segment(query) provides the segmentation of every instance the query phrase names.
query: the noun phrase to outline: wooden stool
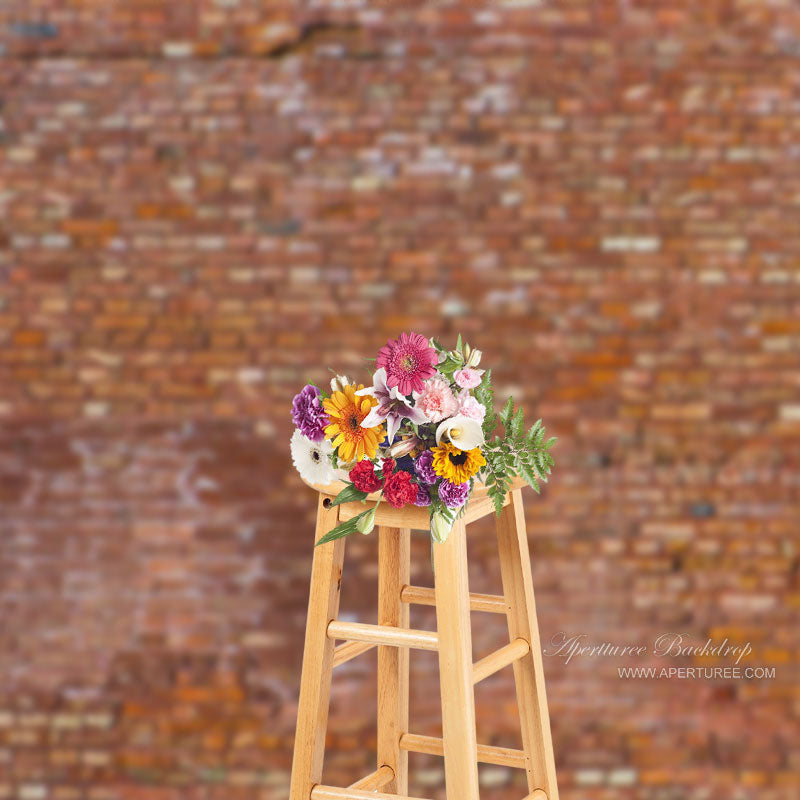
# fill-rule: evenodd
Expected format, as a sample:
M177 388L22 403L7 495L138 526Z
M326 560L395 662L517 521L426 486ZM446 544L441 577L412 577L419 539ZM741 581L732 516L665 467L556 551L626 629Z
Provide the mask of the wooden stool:
M529 793L524 800L558 800L558 793L521 490L522 482L516 482L496 523L503 590L503 597L468 592L466 525L495 511L482 486L476 486L468 507L444 544L433 543L435 589L410 586L410 529L429 530L429 509L409 506L397 511L384 502L378 503L379 569L378 625L337 621L345 538L315 548L313 562L289 800L388 800L408 797L408 751L443 755L448 800L479 800L478 762L525 768ZM378 645L377 770L345 789L321 784L330 691L333 668ZM513 665L523 744L522 750L477 744L473 685L509 664ZM409 647L438 651L443 729L442 739L408 732L409 681ZM473 664L472 655L470 609L506 615L510 643ZM361 503L330 505L340 485L320 489L315 540L339 524L366 509ZM410 603L436 606L437 632L409 629Z

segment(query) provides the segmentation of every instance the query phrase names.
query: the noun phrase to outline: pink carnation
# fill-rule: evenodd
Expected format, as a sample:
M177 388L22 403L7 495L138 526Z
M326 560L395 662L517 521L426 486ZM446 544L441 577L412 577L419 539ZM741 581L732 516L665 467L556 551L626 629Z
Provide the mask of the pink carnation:
M456 384L463 389L471 389L477 387L481 382L481 377L484 370L478 370L470 367L466 367L458 370L454 373L454 379Z
M425 381L422 391L416 401L415 408L421 409L430 422L439 422L454 415L458 409L458 403L447 381L439 377L435 377Z
M457 398L459 414L463 416L477 421L482 424L486 414L486 408L474 397L465 390L460 393Z

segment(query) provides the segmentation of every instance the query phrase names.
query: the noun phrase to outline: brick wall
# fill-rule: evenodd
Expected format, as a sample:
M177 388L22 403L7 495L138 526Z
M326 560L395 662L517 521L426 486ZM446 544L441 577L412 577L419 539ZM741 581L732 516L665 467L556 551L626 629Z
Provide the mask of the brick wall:
M774 681L619 680L616 661L545 659L562 798L795 800L800 794L799 557L800 322L798 112L800 13L792 2L589 2L582 0L269 4L252 0L12 2L0 7L0 798L18 800L284 799L287 787L311 549L313 499L292 472L287 452L290 397L306 379L325 380L328 366L353 374L387 337L408 328L450 339L459 331L481 346L503 392L512 392L560 438L554 481L527 509L544 639L563 630L625 645L671 630L754 643L753 663L776 667ZM370 656L337 672L328 778L345 784L370 769L375 689ZM375 540L359 537L349 543L343 607L366 621L374 614ZM477 690L481 740L515 745L512 682L503 674ZM427 654L413 655L414 729L434 733L439 723L435 664ZM489 527L471 540L472 584L493 592L499 584ZM485 798L515 800L525 794L518 775L484 767ZM415 793L441 798L441 761L413 757ZM476 617L475 653L499 643L502 632ZM414 580L430 582L427 546L414 541ZM429 610L417 609L414 623L433 625Z

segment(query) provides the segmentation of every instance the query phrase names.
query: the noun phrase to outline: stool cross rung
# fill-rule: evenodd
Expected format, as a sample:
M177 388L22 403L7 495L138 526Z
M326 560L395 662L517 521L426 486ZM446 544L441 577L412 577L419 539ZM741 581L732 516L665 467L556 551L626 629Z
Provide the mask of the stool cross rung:
M395 779L395 772L389 765L383 765L378 769L361 779L355 782L347 788L351 789L371 791L381 790Z
M540 789L536 789L522 800L548 800L548 795L544 790Z
M337 667L364 653L373 649L376 645L372 643L352 641L348 641L335 647L333 659L333 667Z
M507 608L504 596L476 593L469 593L471 610L500 614L507 614ZM406 603L432 606L436 606L434 589L425 587L406 585L401 589L401 600Z
M519 637L480 660L473 665L473 683L477 683L516 661L528 654L530 650L530 644L524 639Z
M408 647L427 650L438 650L438 636L435 632L382 625L376 625L334 620L327 625L327 634L328 638L399 647Z
M313 787L310 796L312 800L425 800L421 798L416 798L405 795L390 794L349 788L340 788L318 784Z
M477 761L484 763L521 769L525 768L525 754L522 750L488 745L478 743L477 748ZM444 755L443 739L437 737L407 733L400 737L400 750L431 755Z

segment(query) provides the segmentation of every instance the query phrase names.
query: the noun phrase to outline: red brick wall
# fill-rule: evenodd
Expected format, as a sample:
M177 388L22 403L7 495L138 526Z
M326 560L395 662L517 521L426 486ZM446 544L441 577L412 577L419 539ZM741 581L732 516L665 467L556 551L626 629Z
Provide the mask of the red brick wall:
M290 397L306 379L324 380L329 366L353 374L387 337L407 328L451 339L460 330L483 349L502 392L513 392L560 437L555 478L540 499L529 498L528 518L543 638L563 630L625 645L671 630L754 643L753 663L776 666L774 681L628 681L617 678L618 660L545 661L563 799L728 797L792 800L800 796L799 553L800 321L798 115L800 13L792 2L570 2L268 4L246 0L6 3L0 15L0 798L73 800L286 797L311 549L314 500L293 475L287 453ZM345 784L368 770L375 691L369 656L337 672L328 777ZM360 537L348 544L344 608L366 620L374 611L375 541ZM516 743L511 681L501 676L477 690L482 741ZM434 733L438 722L436 664L414 654L414 729ZM472 541L473 587L494 592L499 581L488 527ZM484 768L485 797L515 800L525 793L517 775ZM413 758L416 794L441 797L441 762ZM502 631L476 616L476 655L499 643ZM414 547L415 581L430 581L427 547L420 537ZM419 609L414 624L433 625L429 611Z

